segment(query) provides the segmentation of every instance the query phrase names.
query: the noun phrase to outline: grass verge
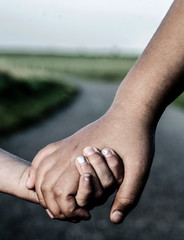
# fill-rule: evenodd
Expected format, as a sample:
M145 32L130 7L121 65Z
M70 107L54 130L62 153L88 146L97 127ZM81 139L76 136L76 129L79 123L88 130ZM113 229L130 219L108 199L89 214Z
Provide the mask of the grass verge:
M72 100L77 93L77 89L72 86L66 84L60 83L42 81L34 79L21 79L21 82L14 77L5 73L0 73L0 136L5 135L13 131L26 126L31 123L41 119L46 115L58 107L65 106L68 102Z
M184 111L184 93L180 95L173 103L173 105L177 106L183 109Z
M64 55L43 55L9 54L0 54L0 70L8 71L14 75L21 77L28 77L32 76L41 77L46 77L67 75L76 76L84 80L93 79L93 81L99 81L99 80L107 82L120 81L124 78L137 59L137 56L115 56L111 55L103 56L96 56Z
M65 75L73 76L84 80L88 80L110 82L121 82L131 68L137 60L138 56L116 56L110 55L102 56L104 55L98 56L64 55L24 54L0 54L0 71L8 71L12 74L19 78L33 78L48 79L54 77L60 79L64 79ZM184 109L184 98L182 94L180 97L175 100L173 104L180 107Z

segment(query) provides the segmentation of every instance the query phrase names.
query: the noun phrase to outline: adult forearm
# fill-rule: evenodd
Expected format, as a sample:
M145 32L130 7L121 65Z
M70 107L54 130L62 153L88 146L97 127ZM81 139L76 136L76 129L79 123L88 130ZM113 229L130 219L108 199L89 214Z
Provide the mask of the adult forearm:
M181 94L184 89L184 17L184 0L175 0L160 26L143 53L126 77L122 83L115 99L114 106L118 105L119 113L122 105L124 110L124 99L132 105L142 111L144 111L148 114L160 117L160 116L169 103L173 101L177 96Z

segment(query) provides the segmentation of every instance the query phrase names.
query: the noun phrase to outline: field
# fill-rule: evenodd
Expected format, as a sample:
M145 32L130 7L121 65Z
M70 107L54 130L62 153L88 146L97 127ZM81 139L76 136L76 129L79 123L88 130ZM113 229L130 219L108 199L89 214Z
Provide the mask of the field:
M180 95L174 102L175 105L179 107L184 109L184 93Z
M32 124L34 121L42 119L46 115L52 111L59 107L63 106L73 99L73 98L77 92L77 89L67 84L61 83L56 83L52 81L42 81L35 78L29 78L21 79L21 81L16 77L6 73L0 72L0 137L1 137L10 133L13 131L28 125L30 123Z
M137 59L137 57L129 57L107 56L74 56L68 55L64 56L50 55L43 55L9 54L0 54L0 71L7 71L17 77L27 77L48 78L53 77L62 79L66 76L76 76L84 79L89 78L87 79L110 81L121 81L125 76Z
M0 110L0 132L7 131L7 129L14 129L15 126L19 126L23 123L31 122L35 119L43 117L45 112L49 112L49 109L52 109L59 104L63 104L72 99L76 92L75 88L68 85L67 81L68 77L72 77L77 82L78 80L114 82L121 82L138 57L134 56L130 57L126 56L123 57L119 56L93 56L71 55L49 55L7 54L0 54L0 73L4 72L10 74L14 80L34 81L47 81L55 83L58 82L62 84L59 88L56 86L49 95L47 90L45 90L45 94L41 94L39 98L29 99L25 96L22 96L22 101L19 101L19 107L16 107L16 98L11 103L11 109L16 109L15 113L8 111L11 99L5 101L3 107L2 105L3 101L1 99ZM174 103L178 106L184 108L184 95L182 94ZM34 104L34 108L28 107Z

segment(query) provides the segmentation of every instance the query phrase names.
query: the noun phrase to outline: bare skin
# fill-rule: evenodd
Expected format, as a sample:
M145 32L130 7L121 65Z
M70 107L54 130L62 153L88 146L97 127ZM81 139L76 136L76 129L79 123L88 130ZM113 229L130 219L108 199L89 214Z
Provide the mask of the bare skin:
M98 188L102 191L114 192L122 182L122 178L123 168L122 163L119 157L111 150L106 150L105 152L107 156L103 156L101 152L94 148L88 146L84 151L87 157L81 156L76 159L76 166L80 175L80 179L78 185L78 189L76 197L77 204L80 206L84 206L90 208L88 204L93 198L96 188ZM7 193L31 202L39 204L39 200L36 193L34 189L30 190L26 188L26 184L31 163L20 158L1 149L0 150L0 192ZM45 209L51 218L57 218L57 216L54 216L49 209ZM66 219L64 216L64 220L71 221L75 223L80 221L80 219ZM105 182L102 178L103 175L107 176L107 181ZM109 164L110 159L115 164ZM89 216L85 219L90 219L90 214ZM62 218L62 215L60 214L59 218ZM103 184L107 182L107 184ZM107 197L109 196L107 193Z
M64 216L64 218L75 219L85 219L89 213L87 209L78 207L75 198L78 189L79 175L75 165L75 159L82 154L83 150L86 146L95 146L101 150L105 147L111 148L121 157L124 167L124 179L117 193L111 209L110 218L113 223L121 223L126 216L137 204L147 180L149 173L154 153L154 139L156 127L159 120L166 107L184 90L183 72L184 68L184 1L180 0L175 0L168 13L150 42L144 52L130 71L122 83L119 88L112 106L106 114L96 121L87 126L68 138L55 143L53 143L41 150L33 161L27 186L30 190L35 185L37 194L42 206L47 207L50 201L54 204L50 209L53 213L55 210L54 203L58 204L60 211ZM97 190L96 200L103 198L103 193Z
M0 192L7 193L26 200L36 203L39 203L36 192L33 190L28 190L26 187L26 183L30 166L30 162L24 160L1 149L0 150Z
M123 178L123 173L124 171L121 159L117 155L114 151L106 148L101 152L95 148L88 146L83 151L84 156L78 157L75 162L77 168L80 175L85 177L80 179L78 190L76 196L75 196L78 206L83 207L87 207L88 209L93 208L94 201L99 200L94 204L96 205L100 204L106 201L109 196L116 190L122 182ZM84 184L82 180L87 176L88 174L91 179L87 179L88 184ZM100 195L104 195L100 202L97 194L100 190ZM93 202L93 204L90 203Z
M84 155L80 156L75 159L75 164L79 174L80 174L80 179L77 183L77 190L73 204L78 206L78 211L81 211L80 207L84 207L89 210L94 206L101 204L106 201L109 196L119 187L122 182L123 178L122 176L124 171L121 159L119 157L113 150L105 148L102 152L95 148L88 145L83 151ZM47 202L47 205L42 206L45 207L47 212L51 218L60 219L70 221L74 223L80 222L81 219L78 217L66 218L64 214L60 210L59 206L59 202L53 201L49 198L48 192L43 190L42 193ZM86 214L83 220L90 220L90 213L86 210ZM44 189L44 184L42 188ZM63 183L66 184L66 182ZM58 187L61 188L61 186Z

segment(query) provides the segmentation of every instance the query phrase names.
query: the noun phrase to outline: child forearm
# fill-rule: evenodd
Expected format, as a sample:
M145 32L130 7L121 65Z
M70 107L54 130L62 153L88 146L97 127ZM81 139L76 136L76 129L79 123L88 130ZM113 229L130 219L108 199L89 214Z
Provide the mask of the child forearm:
M27 180L30 163L20 158L5 151L1 149L0 150L0 192L1 192L13 195L24 199L30 201L37 203L38 201L36 193L32 190L31 191L26 188L26 180Z

